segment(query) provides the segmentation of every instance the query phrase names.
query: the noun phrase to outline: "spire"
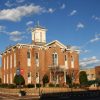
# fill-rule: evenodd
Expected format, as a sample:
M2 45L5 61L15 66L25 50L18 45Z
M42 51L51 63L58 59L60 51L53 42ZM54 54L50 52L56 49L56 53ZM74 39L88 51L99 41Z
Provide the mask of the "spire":
M36 26L35 24L35 28L40 28L45 29L45 28L41 26L39 21L38 19Z

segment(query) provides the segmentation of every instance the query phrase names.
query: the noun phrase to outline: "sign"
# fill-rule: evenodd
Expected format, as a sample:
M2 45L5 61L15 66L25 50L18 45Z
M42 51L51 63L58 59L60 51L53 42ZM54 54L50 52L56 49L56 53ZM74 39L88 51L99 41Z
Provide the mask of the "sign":
M21 76L22 75L24 74L24 70L22 68L20 71Z
M20 75L20 69L17 69L16 72L17 75Z

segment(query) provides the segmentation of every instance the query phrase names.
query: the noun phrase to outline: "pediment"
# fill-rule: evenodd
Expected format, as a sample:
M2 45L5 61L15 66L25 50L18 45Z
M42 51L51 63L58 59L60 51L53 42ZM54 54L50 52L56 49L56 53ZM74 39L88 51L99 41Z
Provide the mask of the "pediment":
M46 47L55 46L59 46L61 48L67 49L67 47L63 44L57 40L55 40L45 45Z

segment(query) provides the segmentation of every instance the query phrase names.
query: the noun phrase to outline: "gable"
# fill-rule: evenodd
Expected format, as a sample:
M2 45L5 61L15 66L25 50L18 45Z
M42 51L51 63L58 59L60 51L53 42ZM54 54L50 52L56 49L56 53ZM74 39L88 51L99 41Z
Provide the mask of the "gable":
M51 46L57 45L58 46L61 48L67 49L67 47L63 44L57 40L55 40L45 45L46 47Z

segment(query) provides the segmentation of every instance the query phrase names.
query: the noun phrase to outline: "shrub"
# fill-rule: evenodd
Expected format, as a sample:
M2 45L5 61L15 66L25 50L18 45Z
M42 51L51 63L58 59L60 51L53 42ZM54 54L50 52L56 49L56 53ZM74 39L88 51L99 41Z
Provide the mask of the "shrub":
M38 88L41 87L41 84L36 84L37 89Z
M56 87L60 87L60 85L58 84L56 84Z
M25 87L32 88L36 87L35 86L34 84L29 84Z
M10 84L9 83L8 88L16 88L16 85L14 84Z
M43 80L43 85L45 88L45 85L49 82L49 78L48 75L45 74L43 77L42 82Z
M17 85L24 85L25 83L24 77L21 75L15 75L14 79L14 83Z
M55 87L55 85L51 83L50 82L49 87Z

